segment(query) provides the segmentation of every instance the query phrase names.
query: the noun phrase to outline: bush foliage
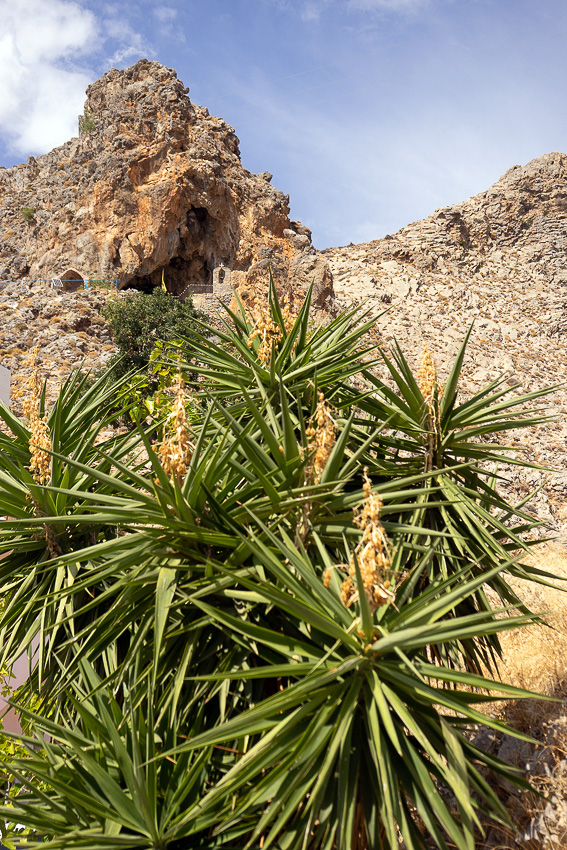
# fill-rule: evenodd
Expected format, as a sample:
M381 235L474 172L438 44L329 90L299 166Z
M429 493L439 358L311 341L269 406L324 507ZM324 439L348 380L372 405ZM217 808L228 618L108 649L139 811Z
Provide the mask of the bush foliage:
M83 115L79 117L79 127L80 131L85 133L89 133L95 130L97 126L96 121L93 116L92 112L86 107L85 107Z
M157 447L147 437L157 424L102 439L126 380L69 378L50 412L39 395L36 406L51 440L49 480L40 484L30 470L37 449L27 424L0 408L9 435L0 432L0 512L11 518L1 525L0 581L6 603L0 621L1 665L29 652L31 674L14 698L29 730L17 739L28 755L4 759L4 771L19 787L11 817L33 830L36 841L50 848L276 848L280 850L395 850L402 838L406 848L472 848L489 820L509 824L509 816L486 777L496 774L525 789L528 785L512 768L474 745L470 732L478 722L501 731L507 727L482 709L502 694L523 698L528 692L483 677L482 669L498 669L499 633L534 620L506 581L511 573L541 582L551 578L523 560L536 520L501 496L487 468L514 458L490 435L543 422L536 392L517 396L500 380L460 404L456 397L466 340L443 387L427 352L416 376L397 347L391 355L362 343L373 321L354 309L309 332L309 297L295 318L281 308L272 285L264 313L229 312L215 341L195 331L189 347L179 342L170 363L183 372ZM377 362L389 370L389 384L375 376Z
M190 297L183 301L167 293L157 286L151 294L143 293L129 293L119 298L108 301L101 313L109 326L115 343L119 350L117 355L109 362L109 371L112 378L118 378L130 371L146 368L157 340L166 341L187 337L196 326L196 320L205 320L205 315L194 309Z

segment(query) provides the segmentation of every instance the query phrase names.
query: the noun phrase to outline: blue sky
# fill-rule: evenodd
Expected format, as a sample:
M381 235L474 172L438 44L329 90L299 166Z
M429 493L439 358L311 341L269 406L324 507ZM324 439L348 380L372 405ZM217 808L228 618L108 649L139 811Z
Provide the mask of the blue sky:
M564 0L206 0L95 2L91 0L0 0L0 165L9 166L43 152L75 135L86 86L112 67L126 67L144 56L174 68L190 91L190 98L231 123L240 139L243 165L254 172L272 171L274 185L291 195L291 215L313 229L314 244L320 248L378 238L451 203L487 188L509 167L551 151L567 151L567 7Z

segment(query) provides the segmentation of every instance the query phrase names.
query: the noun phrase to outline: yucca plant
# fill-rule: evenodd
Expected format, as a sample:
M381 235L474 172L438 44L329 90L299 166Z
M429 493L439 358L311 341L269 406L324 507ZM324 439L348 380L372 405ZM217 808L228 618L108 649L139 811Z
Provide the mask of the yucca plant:
M273 534L270 547L254 537L258 574L241 579L242 592L232 591L232 597L278 612L277 620L266 614L260 623L229 616L218 603L209 603L201 590L193 601L222 629L231 629L237 639L257 648L258 661L251 670L236 670L208 677L210 681L273 680L276 692L228 721L177 746L170 755L200 751L201 747L223 745L242 754L235 764L186 816L209 814L213 835L221 838L244 823L249 825L246 847L309 848L397 848L400 836L408 849L425 847L427 833L439 847L472 848L488 817L510 824L507 814L479 768L489 768L526 789L525 781L512 769L476 748L465 731L479 721L503 732L504 726L480 712L479 707L494 699L494 682L427 661L427 648L520 625L528 619L498 620L485 614L446 619L457 597L471 593L489 574L472 581L465 572L444 583L439 592L429 589L399 610L387 603L374 612L375 596L355 558L357 601L347 609L339 580L326 589L315 566L286 539ZM524 698L528 693L503 685L503 694Z
M198 754L188 753L173 759L162 754L165 748L177 745L180 732L177 701L173 699L165 713L156 716L150 687L136 688L136 665L131 668L120 700L102 682L87 662L80 662L81 675L73 684L69 700L74 709L74 718L59 724L25 709L22 713L34 734L18 737L27 751L10 765L14 780L21 783L21 792L14 800L10 816L26 823L37 841L48 838L49 847L123 848L179 846L179 839L191 839L187 846L207 848L208 831L195 818L179 829L178 824L186 809L192 807L202 797L204 777L212 775L210 764L213 748L202 748ZM184 734L200 731L198 711L191 725L183 724ZM38 753L38 740L43 748Z
M374 322L360 308L346 311L310 335L308 322L311 291L295 318L281 308L272 278L267 303L250 318L240 301L237 312L228 311L222 347L205 338L192 339L193 355L183 367L201 375L199 386L225 401L225 409L254 418L259 430L268 418L304 438L307 420L314 416L319 392L323 395L340 421L343 454L354 457L353 470L367 465L376 488L384 495L404 477L405 489L401 500L393 494L384 507L384 522L390 535L396 535L394 574L413 574L406 595L467 565L480 569L510 563L510 553L529 549L538 521L523 509L527 499L514 506L500 493L500 485L507 463L535 467L517 456L513 448L493 441L500 433L534 427L549 420L545 410L532 405L558 387L517 394L502 376L459 405L459 379L472 327L467 333L444 385L439 382L431 354L425 349L420 369L415 377L398 345L391 354L363 343ZM494 667L501 648L497 636L438 650L448 662L457 650L475 672ZM501 570L489 584L503 603L527 611ZM555 578L518 557L507 571L522 578L545 582ZM463 601L456 613L464 614L491 608L483 585ZM424 529L420 538L397 539L411 515L411 525ZM337 453L321 477L328 483L337 472ZM330 514L334 530L343 504L336 502ZM380 363L387 369L390 385L376 373ZM353 485L341 470L344 492ZM348 421L348 435L342 426ZM342 519L349 525L348 513Z
M261 409L265 399L278 406L281 384L294 399L301 399L304 412L310 414L317 401L317 394L320 390L332 402L345 384L362 369L361 357L373 352L374 346L364 344L365 333L376 323L376 317L368 318L368 313L356 308L345 311L325 325L310 328L311 286L296 315L281 306L272 277L265 303L257 303L251 316L237 297L237 310L225 307L226 316L219 316L221 327L215 338L193 331L189 345L178 344L176 355L169 354L171 364L187 373L199 375L199 390L206 390L214 398L223 399L227 407L236 414L244 409L240 390L245 389Z
M389 423L389 434L381 435L382 457L376 464L370 456L365 461L378 476L429 472L428 477L416 498L415 522L437 535L430 540L424 534L420 543L432 552L421 575L415 568L420 557L414 546L398 548L401 558L399 569L413 574L415 588L422 587L440 575L447 576L466 565L478 570L499 564L507 566L488 583L503 603L528 611L506 579L506 573L544 583L555 577L517 557L510 563L510 552L526 553L535 540L528 534L541 524L523 509L532 494L514 506L501 494L501 484L505 484L507 465L536 466L517 457L514 447L494 440L499 434L525 428L532 428L549 420L545 407L533 407L534 403L558 388L552 387L528 393L516 394L503 375L459 405L458 383L472 327L466 335L445 383L441 385L430 352L425 348L419 372L414 376L399 346L395 346L391 357L381 350L381 357L391 377L395 391L368 370L364 370L364 380L376 391L356 400L366 416ZM483 642L486 651L479 654L471 643L462 648L475 671L491 665L500 648L497 638ZM454 610L460 614L490 609L490 604L482 586Z
M79 526L73 523L73 514L82 510L83 492L90 494L100 484L99 498L112 498L113 482L109 475L121 458L128 457L132 470L138 466L139 436L115 433L105 437L105 431L116 422L115 401L126 378L109 388L102 379L92 382L88 376L76 373L66 380L51 411L45 409L45 388L34 369L29 386L25 388L24 407L28 414L22 421L0 403L0 416L6 428L0 434L0 513L7 517L0 524L0 579L2 583L4 604L1 631L2 656L9 665L38 638L36 674L46 687L52 687L44 662L46 648L51 654L68 635L63 624L71 613L68 600L58 599L61 589L73 585L77 576L75 566L53 568L53 560L84 549L98 540L116 534L115 526L106 524L103 518ZM107 476L103 485L92 474L96 472Z
M295 319L282 310L272 285L267 316L229 313L219 341L193 338L181 371L201 379L179 388L168 419L98 444L102 416L115 404L116 390L103 380L87 393L64 390L51 414L38 407L51 443L40 447L47 480L36 480L30 468L35 444L26 425L4 411L10 430L0 478L0 510L15 518L3 524L0 575L6 606L0 622L3 661L10 664L25 650L30 653L30 678L17 703L38 735L52 738L45 757L34 753L34 737L24 738L35 773L51 789L45 792L26 780L21 762L4 766L23 782L18 818L54 847L263 847L341 850L396 847L399 834L409 848L426 847L427 835L439 847L472 848L484 812L501 821L507 817L486 780L485 769L518 780L513 771L471 745L468 727L477 722L504 728L478 711L489 690L520 697L528 694L482 678L478 671L498 654L497 633L532 621L526 609L513 616L505 602L518 603L503 579L507 570L542 579L515 560L534 521L501 497L482 463L498 460L501 450L474 440L496 430L540 421L541 413L516 415L490 389L473 404L457 406L455 394L464 346L444 390L421 388L402 358L385 360L398 388L396 393L375 375L362 339L371 323L352 310L311 333L308 323L309 296ZM486 584L497 589L505 603L494 611L484 591ZM183 771L191 778L177 797L172 789ZM158 446L148 436L158 429Z
M447 619L456 598L473 591L488 575L471 580L465 573L445 582L438 592L431 588L399 610L387 603L373 611L375 599L355 558L357 600L347 608L335 573L327 588L316 565L285 536L265 530L266 544L257 533L249 535L254 567L243 572L227 562L206 582L199 582L189 601L202 615L186 629L196 647L205 630L210 644L216 633L231 639L240 654L211 674L199 674L199 661L172 672L168 701L160 705L151 683L140 684L136 657L129 666L120 703L81 660L70 701L75 719L59 724L24 710L36 734L24 740L30 757L5 766L22 782L23 792L11 814L53 847L171 847L384 848L398 847L398 830L408 849L426 847L424 836L429 833L439 847L471 848L487 817L509 824L507 813L479 767L492 770L525 789L527 784L514 770L478 749L464 733L478 721L500 731L510 730L478 710L497 696L470 692L477 687L511 697L533 696L527 692L427 662L428 642L440 644L522 625L530 618L496 619L486 615ZM260 683L264 698L246 698L245 684ZM237 705L238 711L218 710L219 685L226 705ZM194 695L188 707L182 695L189 681ZM41 789L27 778L31 773L44 784ZM45 756L34 752L39 737Z

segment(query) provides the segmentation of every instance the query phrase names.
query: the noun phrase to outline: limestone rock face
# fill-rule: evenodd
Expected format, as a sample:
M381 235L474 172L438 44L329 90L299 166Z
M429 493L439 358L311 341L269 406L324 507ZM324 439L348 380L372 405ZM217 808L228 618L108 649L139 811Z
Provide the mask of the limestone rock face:
M565 380L567 359L567 155L551 152L522 166L513 166L490 189L458 204L438 210L424 220L413 223L393 235L369 243L323 251L331 266L338 307L365 301L375 314L384 313L377 325L384 345L396 339L414 364L418 363L425 340L433 353L441 374L445 374L473 320L474 324L464 366L464 394L473 392L504 372L510 385L517 383L527 393ZM543 401L558 418L535 433L515 434L516 446L530 458L564 470L567 463L567 391L563 389ZM539 516L567 534L565 475L552 477L534 504ZM520 496L544 481L544 474L536 471L510 473L511 484Z
M231 272L231 283L246 300L255 284L266 290L268 265L272 266L277 282L288 288L292 271L297 295L314 280L316 305L328 309L333 299L332 278L327 261L314 250L308 229L289 219L289 198L270 184L271 174L253 175L241 166L238 140L232 127L191 101L176 73L156 62L140 61L126 71L113 69L88 88L84 115L79 118L79 136L39 158L29 157L27 163L0 171L0 281L61 277L68 269L76 270L83 279L116 279L120 285L148 289L162 282L162 273L168 290L178 295L185 291L212 295L214 270L222 264Z

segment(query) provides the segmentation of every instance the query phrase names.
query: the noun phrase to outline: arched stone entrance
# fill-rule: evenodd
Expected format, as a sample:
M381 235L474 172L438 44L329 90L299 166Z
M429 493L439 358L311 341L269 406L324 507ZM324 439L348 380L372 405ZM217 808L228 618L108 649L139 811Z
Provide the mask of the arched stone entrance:
M84 289L84 280L81 274L74 269L68 269L60 278L63 285L63 290L67 292L73 292Z

